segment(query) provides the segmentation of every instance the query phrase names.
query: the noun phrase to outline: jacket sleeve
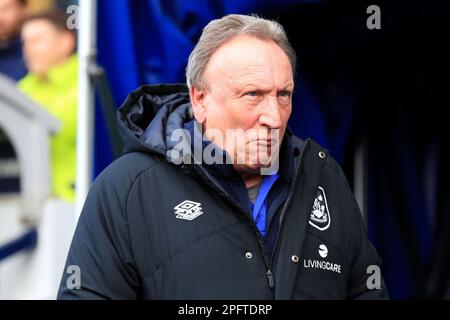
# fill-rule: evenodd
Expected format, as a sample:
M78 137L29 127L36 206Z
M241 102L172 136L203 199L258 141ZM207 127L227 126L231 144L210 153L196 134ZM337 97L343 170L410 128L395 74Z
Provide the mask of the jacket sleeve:
M125 213L125 203L128 189L111 176L107 171L95 181L89 193L80 217L69 251L66 264L61 281L57 298L62 299L138 299L139 287L138 276L133 264L127 221Z
M381 267L382 261L377 252L369 240L365 223L355 199L353 197L353 210L355 222L354 227L355 243L348 285L347 296L350 299L389 299L388 294L381 271Z

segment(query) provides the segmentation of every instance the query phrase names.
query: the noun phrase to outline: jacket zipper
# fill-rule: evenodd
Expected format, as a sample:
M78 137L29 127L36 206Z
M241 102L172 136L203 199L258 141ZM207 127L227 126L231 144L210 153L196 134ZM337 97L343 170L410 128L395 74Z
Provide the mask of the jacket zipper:
M297 181L297 177L302 168L303 162L303 156L310 142L310 139L307 139L304 146L300 157L299 164L297 170L294 175L293 184L289 193L286 201L283 207L282 212L280 218L280 224L278 229L276 238L273 251L270 259L269 266L264 262L266 266L266 276L269 284L269 288L274 289L275 285L274 277L272 271L273 262L277 247L277 245L280 234L281 229L286 211L289 204L292 198L294 189ZM259 233L257 236L260 237Z
M270 268L268 268L266 274L268 280L269 286L270 289L274 289L275 288L275 284L274 279L272 272Z
M294 189L298 180L297 177L302 168L303 164L303 156L310 142L310 141L309 137L306 141L300 157L300 162L296 171L291 189L287 199L283 207L282 212L280 218L280 225L279 225L276 238L273 251L271 256L270 265L271 267L273 264L273 262L277 248L279 238L287 208L290 203L292 199Z

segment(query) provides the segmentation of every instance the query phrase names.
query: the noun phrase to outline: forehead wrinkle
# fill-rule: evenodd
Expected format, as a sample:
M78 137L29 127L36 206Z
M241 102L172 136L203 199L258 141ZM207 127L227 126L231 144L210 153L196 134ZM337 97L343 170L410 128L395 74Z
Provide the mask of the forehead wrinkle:
M253 38L249 39L243 39L238 37L226 43L215 52L208 64L204 74L205 78L209 78L208 74L215 77L211 79L220 79L228 85L233 87L251 84L272 88L276 85L278 89L284 89L293 82L290 62L286 54L274 43ZM271 50L270 46L276 46L277 49ZM281 76L286 79L280 79Z

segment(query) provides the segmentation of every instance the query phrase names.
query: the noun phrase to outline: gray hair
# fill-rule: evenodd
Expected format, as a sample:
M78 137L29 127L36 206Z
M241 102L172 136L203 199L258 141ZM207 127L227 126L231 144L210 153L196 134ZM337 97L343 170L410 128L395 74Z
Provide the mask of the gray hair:
M235 37L241 35L248 35L263 40L270 40L276 43L287 55L292 66L293 74L295 74L296 64L296 54L288 40L283 26L276 21L264 19L257 16L231 14L218 19L213 20L204 28L201 36L193 51L191 52L186 69L186 76L188 88L192 86L200 89L202 85L202 78L209 60L214 53L221 45Z

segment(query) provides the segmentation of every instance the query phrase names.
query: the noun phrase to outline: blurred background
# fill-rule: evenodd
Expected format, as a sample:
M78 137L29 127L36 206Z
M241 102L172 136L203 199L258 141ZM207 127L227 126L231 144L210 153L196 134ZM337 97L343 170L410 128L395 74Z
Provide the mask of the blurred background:
M279 21L285 28L298 56L299 63L290 126L300 138L311 137L328 149L344 169L366 221L370 237L384 261L382 269L391 299L450 299L450 202L448 120L446 110L450 105L450 4L446 1L394 0L390 1L264 0L191 0L96 0L65 1L51 0L0 0L0 299L54 299L79 210L91 181L120 154L120 143L116 129L114 111L131 91L143 84L185 82L184 72L188 56L209 20L231 13L253 13ZM369 5L376 5L379 11L377 28L373 28L375 11L368 11Z

